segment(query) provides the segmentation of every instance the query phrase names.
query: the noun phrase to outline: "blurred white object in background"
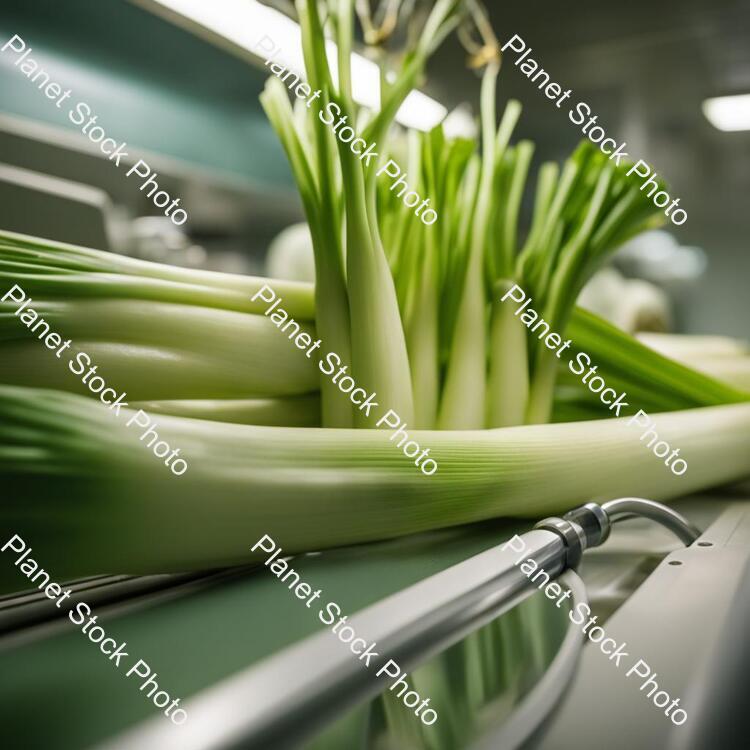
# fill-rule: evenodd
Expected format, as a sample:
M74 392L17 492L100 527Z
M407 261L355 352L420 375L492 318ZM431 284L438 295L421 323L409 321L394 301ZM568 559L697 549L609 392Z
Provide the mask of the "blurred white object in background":
M644 333L637 336L640 341L664 356L671 358L744 391L750 391L750 345L745 341L717 335L681 335Z
M447 116L443 122L444 132L447 138L452 139L461 137L466 138L473 138L477 137L479 130L477 118L470 105L466 103L462 103L453 109Z
M654 284L638 279L627 280L614 268L605 268L594 275L580 294L578 301L579 305L599 315L618 327L630 333L638 331L666 331L670 329L672 318L668 296Z
M205 266L207 256L204 248L192 242L186 233L163 216L141 216L134 219L131 226L131 242L133 249L132 255L145 260L187 267L198 268Z
M717 97L706 99L702 104L702 109L705 116L713 126L719 130L728 132L750 130L750 94Z
M639 235L623 245L616 253L615 258L618 265L630 276L642 278L668 288L681 288L694 282L705 272L707 261L704 251L697 247L681 245L669 232L661 230L652 230Z
M641 342L665 356L680 360L688 359L697 355L710 359L733 357L750 357L750 344L746 341L718 335L676 335L645 332L636 336Z
M307 223L303 222L289 226L280 232L272 242L269 248L266 260L266 275L271 278L307 282L315 282L315 276L314 255L311 235Z

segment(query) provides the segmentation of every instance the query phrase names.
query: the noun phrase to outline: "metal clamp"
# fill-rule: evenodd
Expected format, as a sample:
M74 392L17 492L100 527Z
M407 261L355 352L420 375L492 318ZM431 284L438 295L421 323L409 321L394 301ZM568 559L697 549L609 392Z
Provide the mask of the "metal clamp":
M575 569L581 561L584 552L588 545L586 535L582 527L576 522L562 518L554 517L549 517L537 523L534 528L547 530L558 534L562 539L565 545L565 568Z
M700 531L680 514L664 505L653 501L640 498L620 498L600 505L590 502L572 510L561 517L549 517L536 524L535 528L553 531L561 537L566 547L566 568L576 568L580 562L585 550L603 544L609 536L612 524L630 518L641 516L655 521L671 531L686 545L692 544L700 535Z

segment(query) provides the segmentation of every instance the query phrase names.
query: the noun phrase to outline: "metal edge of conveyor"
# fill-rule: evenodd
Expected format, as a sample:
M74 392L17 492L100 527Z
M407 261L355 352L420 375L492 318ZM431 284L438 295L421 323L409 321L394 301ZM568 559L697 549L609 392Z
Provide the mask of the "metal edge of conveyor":
M569 689L555 712L538 729L532 740L524 746L528 750L565 750L572 748L601 747L604 736L609 750L632 748L683 750L731 749L740 746L735 728L748 704L747 691L750 668L750 645L747 638L747 624L750 620L750 503L731 504L692 546L671 553L605 624L607 635L626 644L629 657L618 669L594 644L587 644ZM628 671L641 659L650 666L655 683L687 712L687 720L679 727L647 696L651 683L640 690L646 679Z
M220 585L245 575L254 570L258 565L249 564L232 568L174 574L135 576L120 575L116 576L105 575L75 580L61 585L63 591L72 590L68 600L71 605L83 600L97 608L97 613L102 621L142 608L155 606L177 598L193 594L197 591ZM0 651L18 647L34 640L49 637L63 629L71 626L67 616L68 609L56 608L43 591L27 590L0 597Z

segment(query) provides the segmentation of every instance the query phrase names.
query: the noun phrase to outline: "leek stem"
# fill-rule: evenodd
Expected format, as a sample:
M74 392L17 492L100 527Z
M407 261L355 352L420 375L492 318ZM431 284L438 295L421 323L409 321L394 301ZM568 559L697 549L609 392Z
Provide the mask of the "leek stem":
M529 392L528 356L527 349L527 329L514 312L512 305L501 301L501 296L513 286L513 282L501 281L496 284L492 308L490 340L490 369L488 389L488 405L487 426L492 427L502 427L519 425L524 423Z
M497 150L495 135L495 92L500 65L495 61L487 66L482 82L481 105L483 144L482 165L468 259L453 335L438 423L439 429L475 429L484 425L485 414L486 366L486 296L483 277L484 256L491 213L493 180ZM512 116L507 108L499 132L512 129Z
M92 400L74 395L0 386L0 475L21 478L22 485L10 483L9 490L23 486L22 501L3 505L2 523L46 550L48 566L66 578L112 570L133 573L210 568L249 559L248 529L271 535L288 554L381 539L500 516L532 518L565 511L585 501L632 495L662 500L746 477L750 466L750 403L659 415L659 437L679 446L691 467L678 478L638 438L639 434L624 418L582 423L525 426L496 430L414 433L414 440L430 445L441 466L439 472L427 482L379 430L340 430L255 427L162 416L158 433L188 456L201 456L179 480L168 474L125 425ZM85 523L68 523L65 535L59 535L60 494L49 492L50 482L65 494L68 518L85 518ZM120 533L108 534L115 522Z

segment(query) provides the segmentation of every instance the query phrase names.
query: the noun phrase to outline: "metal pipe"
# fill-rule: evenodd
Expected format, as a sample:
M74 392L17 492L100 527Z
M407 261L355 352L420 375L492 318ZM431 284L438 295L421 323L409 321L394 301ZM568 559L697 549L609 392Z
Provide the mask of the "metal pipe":
M697 527L692 524L683 516L676 511L662 504L642 498L629 497L616 499L602 504L601 508L607 513L611 523L615 523L636 516L646 517L660 524L671 531L687 546L691 545L702 533Z
M368 668L328 628L229 678L181 705L190 717L184 728L176 726L160 715L103 745L109 750L149 747L186 750L203 750L294 747L316 734L320 729L352 707L383 692L392 680L376 676L377 669L393 658L405 673L513 607L533 590L533 585L516 564L518 553L502 544L468 559L368 607L346 621L366 642L376 641L379 659ZM548 530L533 530L521 536L525 542L524 558L531 558L553 578L563 572L566 550L561 536Z

